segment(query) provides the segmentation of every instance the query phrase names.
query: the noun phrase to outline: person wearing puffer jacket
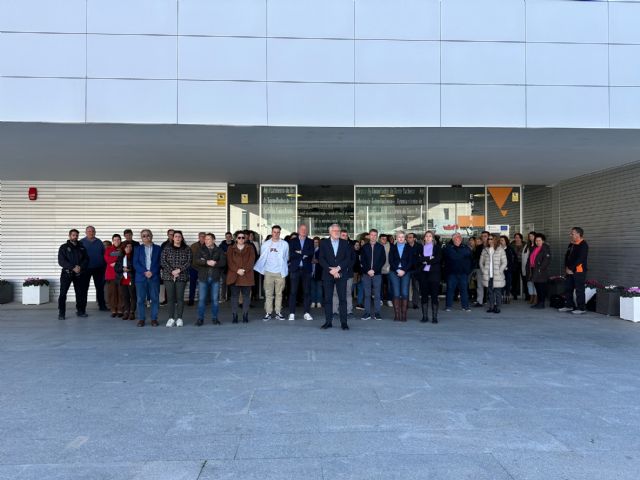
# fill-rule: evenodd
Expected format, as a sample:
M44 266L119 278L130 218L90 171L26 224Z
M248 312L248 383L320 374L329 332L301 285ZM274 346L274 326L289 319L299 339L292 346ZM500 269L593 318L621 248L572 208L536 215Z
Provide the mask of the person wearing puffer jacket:
M498 236L490 236L486 247L482 251L479 264L482 274L482 283L484 287L488 288L488 300L489 306L488 313L500 313L500 307L502 299L502 290L506 284L505 271L508 266L508 260L504 248L500 245Z

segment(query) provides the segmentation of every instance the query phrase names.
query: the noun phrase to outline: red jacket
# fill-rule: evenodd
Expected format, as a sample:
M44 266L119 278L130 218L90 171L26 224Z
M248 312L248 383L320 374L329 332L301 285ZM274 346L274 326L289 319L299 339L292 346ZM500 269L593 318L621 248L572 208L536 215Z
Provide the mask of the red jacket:
M113 246L111 246L106 248L105 252L104 257L106 263L105 280L108 281L112 280L116 280L116 273L114 267L121 253L119 249Z

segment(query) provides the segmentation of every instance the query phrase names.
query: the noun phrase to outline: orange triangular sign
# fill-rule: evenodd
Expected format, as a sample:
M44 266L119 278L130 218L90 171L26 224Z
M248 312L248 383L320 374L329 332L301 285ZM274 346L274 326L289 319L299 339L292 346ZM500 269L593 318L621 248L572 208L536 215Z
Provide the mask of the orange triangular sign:
M501 209L500 211L502 216L505 217L507 216L508 212L509 211Z
M512 191L514 187L488 187L488 190L499 209L502 209L504 206L508 197Z

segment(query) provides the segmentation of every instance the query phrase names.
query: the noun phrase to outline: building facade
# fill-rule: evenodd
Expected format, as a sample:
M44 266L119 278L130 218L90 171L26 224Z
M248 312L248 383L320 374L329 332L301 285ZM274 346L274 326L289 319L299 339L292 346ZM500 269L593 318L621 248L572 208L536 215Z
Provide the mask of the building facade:
M640 251L632 238L640 222L635 206L640 191L640 1L508 0L83 0L0 0L0 277L17 282L29 276L57 278L55 252L69 228L95 225L103 240L126 228L151 228L161 242L168 227L181 227L190 240L202 229L217 234L248 227L264 235L274 222L291 231L300 220L310 225L312 234L322 234L329 222L338 221L355 235L373 226L389 234L400 228L421 233L428 228L445 237L458 230L466 235L488 228L510 234L534 229L545 233L553 244L557 272L570 226L582 225L592 246L592 273L599 281L633 284ZM38 188L38 200L28 200L28 187Z

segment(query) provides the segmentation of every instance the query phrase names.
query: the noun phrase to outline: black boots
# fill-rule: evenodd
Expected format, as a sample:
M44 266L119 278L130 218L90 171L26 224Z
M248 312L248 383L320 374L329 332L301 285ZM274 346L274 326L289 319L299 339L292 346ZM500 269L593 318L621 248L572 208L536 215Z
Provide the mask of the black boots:
M432 301L432 322L433 324L437 324L438 322L438 315L439 303L437 302L433 303Z
M243 318L242 322L245 323L249 323L248 314L249 313L245 313L243 314Z
M233 313L232 316L232 322L233 324L237 324L238 322L238 317L237 313Z
M419 321L422 323L426 323L429 321L428 314L428 303L422 303L422 319Z

